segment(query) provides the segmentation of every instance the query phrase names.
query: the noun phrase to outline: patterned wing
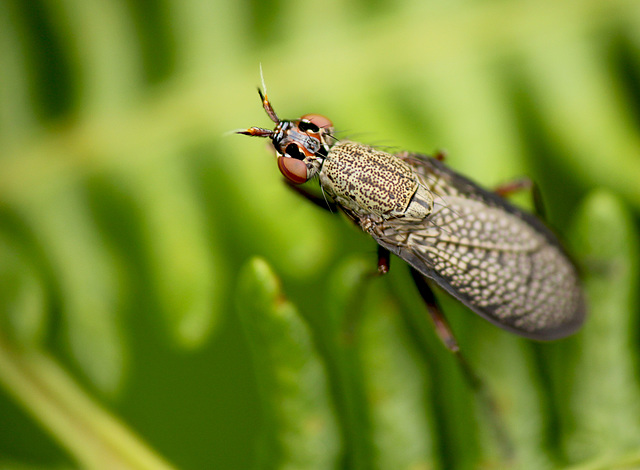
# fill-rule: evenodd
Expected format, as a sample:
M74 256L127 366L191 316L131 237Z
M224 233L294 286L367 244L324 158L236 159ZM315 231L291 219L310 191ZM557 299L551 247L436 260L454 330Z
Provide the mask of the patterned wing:
M379 244L406 261L428 278L434 281L477 313L503 328L533 339L548 340L559 338L574 332L583 322L585 314L585 303L576 270L553 233L536 218L451 170L435 159L417 154L401 154L397 156L410 164L422 182L434 194L434 210L428 218L417 223L399 218L390 219L376 225L372 233Z

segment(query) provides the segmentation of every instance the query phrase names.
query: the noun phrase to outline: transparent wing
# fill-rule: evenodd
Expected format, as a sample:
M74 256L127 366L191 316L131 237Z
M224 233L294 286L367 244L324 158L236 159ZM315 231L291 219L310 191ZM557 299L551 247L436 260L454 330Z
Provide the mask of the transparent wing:
M583 295L575 268L563 250L554 234L536 218L454 172L435 159L417 154L401 154L397 156L411 165L421 181L434 195L434 211L428 218L418 223L398 218L387 220L377 226L374 235L378 243L410 264L479 314L501 327L530 338L548 340L565 336L576 330L583 322L585 311Z

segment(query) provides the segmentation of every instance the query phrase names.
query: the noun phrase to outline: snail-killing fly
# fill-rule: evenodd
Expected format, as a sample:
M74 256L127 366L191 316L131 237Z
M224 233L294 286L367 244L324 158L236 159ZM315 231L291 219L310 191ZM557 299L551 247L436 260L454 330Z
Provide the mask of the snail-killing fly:
M280 120L266 96L258 89L266 113L275 124L274 130L254 127L238 132L246 135L270 138L276 152L278 168L289 182L297 185L317 177L323 192L332 202L380 245L380 271L386 271L389 251L404 260L414 269L414 276L429 307L435 308L434 296L423 291L428 288L425 280L434 282L473 311L501 328L532 339L551 340L569 335L580 327L585 317L585 302L576 269L555 236L537 217L518 208L496 193L483 188L447 167L439 158L408 152L393 154L360 143L334 138L332 121L320 115L307 114L296 120ZM439 333L453 349L455 340L448 340L445 325Z

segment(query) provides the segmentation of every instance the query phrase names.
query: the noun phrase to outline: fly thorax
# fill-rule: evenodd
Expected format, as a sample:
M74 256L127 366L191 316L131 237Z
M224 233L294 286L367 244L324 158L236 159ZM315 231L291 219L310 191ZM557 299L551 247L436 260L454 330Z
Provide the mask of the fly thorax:
M334 145L325 159L319 175L321 185L339 204L361 216L373 214L386 218L404 216L412 203L412 199L419 187L416 176L409 165L392 155L361 144L346 141Z

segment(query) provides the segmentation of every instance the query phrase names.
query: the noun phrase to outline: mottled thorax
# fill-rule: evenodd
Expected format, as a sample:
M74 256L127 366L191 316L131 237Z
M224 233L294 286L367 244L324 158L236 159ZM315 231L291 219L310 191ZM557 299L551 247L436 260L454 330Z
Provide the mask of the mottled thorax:
M364 145L346 141L334 145L324 163L320 172L320 181L324 189L341 204L357 213L371 213L382 216L403 215L418 187L418 183L409 165L389 154Z

